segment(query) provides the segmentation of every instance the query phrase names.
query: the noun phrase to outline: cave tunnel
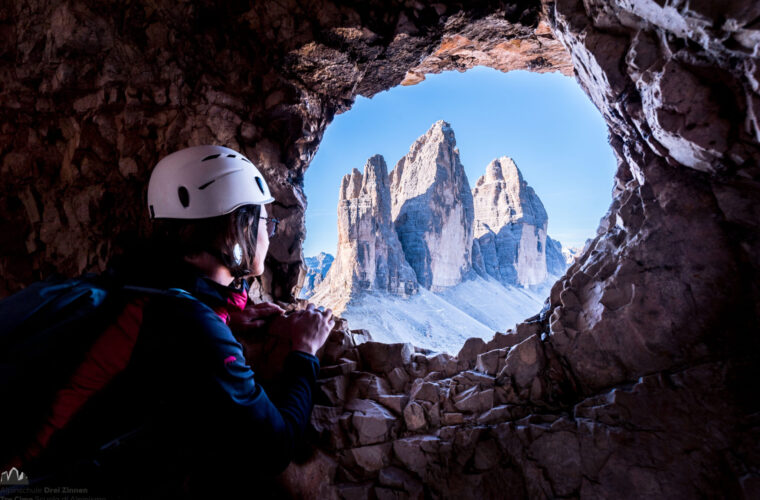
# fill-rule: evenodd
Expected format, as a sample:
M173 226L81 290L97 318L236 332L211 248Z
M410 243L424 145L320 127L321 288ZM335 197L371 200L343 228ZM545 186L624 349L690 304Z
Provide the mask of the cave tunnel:
M276 199L271 212L283 222L267 258L267 272L252 288L260 298L294 301L304 276L301 245L304 238L303 176L332 117L349 109L356 95L370 96L400 84L415 84L427 73L485 65L501 70L561 71L574 76L607 121L618 164L612 202L591 244L554 286L543 313L490 341L467 341L457 357L424 355L404 345L355 344L345 324L331 336L322 356L321 397L312 414L314 442L309 456L289 467L279 479L292 496L305 498L710 497L760 497L760 462L757 391L760 242L760 4L752 1L598 0L438 2L187 2L140 1L127 3L82 1L4 3L0 9L2 89L1 94L0 296L6 296L56 271L70 276L103 270L108 259L131 240L149 233L144 190L152 167L164 155L191 144L221 144L242 152L262 169Z

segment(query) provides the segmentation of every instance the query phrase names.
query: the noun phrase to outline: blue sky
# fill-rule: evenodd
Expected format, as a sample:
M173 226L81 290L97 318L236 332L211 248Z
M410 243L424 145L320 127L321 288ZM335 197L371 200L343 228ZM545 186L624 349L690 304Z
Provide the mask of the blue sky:
M575 81L558 73L540 74L518 71L504 73L480 66L464 73L450 72L428 76L422 83L408 87L399 86L368 99L360 96L349 111L337 116L327 129L318 151L305 175L304 185L307 198L305 256L312 256L324 251L335 255L337 244L337 206L341 178L355 167L362 172L366 159L375 154L383 154L390 171L418 137L426 132L435 121L442 119L451 124L470 185L474 186L490 161L504 155L512 157L545 206L549 217L548 234L568 246L578 246L594 235L600 219L609 208L616 162L607 140L607 129L601 115Z

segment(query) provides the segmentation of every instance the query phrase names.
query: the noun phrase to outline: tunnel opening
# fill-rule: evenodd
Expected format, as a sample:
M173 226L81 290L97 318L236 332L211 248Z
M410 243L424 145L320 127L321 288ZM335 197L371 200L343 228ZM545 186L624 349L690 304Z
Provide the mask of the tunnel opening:
M488 342L496 331L505 332L524 320L539 313L554 283L595 234L599 219L609 207L615 163L603 119L574 80L559 73L500 72L491 68L479 67L466 71L429 75L424 81L400 86L367 99L360 96L350 111L340 115L329 126L303 181L307 198L305 254L308 271L300 296L343 316L351 328L367 330L375 341L408 342L420 348L456 355L467 338L479 337ZM425 196L426 209L411 209L413 196ZM397 219L409 210L415 210L415 221ZM443 222L456 211L457 223ZM364 174L350 173L364 165ZM405 179L395 175L403 168ZM410 182L430 183L411 187Z

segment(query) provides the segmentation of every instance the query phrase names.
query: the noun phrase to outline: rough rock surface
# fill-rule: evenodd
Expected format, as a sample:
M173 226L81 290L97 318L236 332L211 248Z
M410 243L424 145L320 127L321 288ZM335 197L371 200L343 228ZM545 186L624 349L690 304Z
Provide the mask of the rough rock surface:
M432 291L440 291L460 283L472 266L471 250L472 245L473 203L469 185L464 169L460 161L453 130L448 123L441 120L433 124L429 130L412 145L408 154L399 160L390 174L392 202L392 218L406 258L415 271L419 284Z
M541 11L555 38L569 51L576 78L606 119L618 163L612 204L594 238L554 288L548 306L537 318L489 341L469 342L457 359L413 353L409 362L385 375L369 372L352 340L357 335L341 325L323 351L323 376L344 376L345 387L335 381L313 411L316 450L281 476L285 488L305 498L442 498L565 497L758 498L760 489L760 411L757 401L760 301L760 126L759 3L749 0L710 2L615 1L378 3L291 2L213 3L64 1L51 3L32 0L0 4L0 191L0 293L8 293L56 269L68 274L98 269L119 244L114 231L148 232L142 201L149 170L162 155L185 145L212 141L241 149L261 166L274 188L274 215L286 222L272 245L262 292L288 299L300 285L304 203L302 175L333 115L349 108L356 94L370 96L394 85L457 33L482 45L542 38L537 33ZM437 387L438 401L405 400L418 378ZM422 408L426 423L414 431L407 429L404 409L412 403ZM441 60L440 71L478 63L461 55ZM497 376L475 370L479 355L504 350L481 358L481 366Z
M472 193L474 208L474 236L477 240L483 268L487 274L507 285L531 286L543 283L548 278L546 247L548 217L542 202L531 187L527 183L513 160L507 156L492 161L486 168L486 173L478 179Z
M317 256L304 258L304 264L306 268L306 275L303 286L299 294L299 298L307 298L311 296L315 288L322 282L334 261L334 256L321 251Z
M342 312L353 295L367 291L388 293L404 297L416 294L418 285L414 270L408 264L391 219L391 194L386 163L382 156L376 155L367 160L363 174L356 169L343 177L338 201L338 247L336 259L320 287L316 290L312 300L332 309L337 313Z
M515 26L504 19L499 22L489 19L471 24L466 29L450 35L444 35L438 47L415 67L409 70L401 84L412 85L423 81L426 74L456 69L461 72L476 66L486 66L503 71L524 70L541 73L559 71L568 76L573 74L572 64L564 47L554 38L547 23L541 21L532 36L506 40L498 36L484 36L484 32L498 29L503 33L513 30ZM460 19L452 19L447 22L449 29L455 28Z

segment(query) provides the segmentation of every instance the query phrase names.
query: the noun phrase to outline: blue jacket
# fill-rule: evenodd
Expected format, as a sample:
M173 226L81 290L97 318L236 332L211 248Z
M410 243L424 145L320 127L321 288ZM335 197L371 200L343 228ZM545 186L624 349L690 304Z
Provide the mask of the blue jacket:
M82 363L79 380L69 381L69 391L61 394L87 401L69 417L59 417L58 428L26 475L54 473L86 483L112 491L132 491L143 496L149 483L152 492L164 487L189 490L198 495L242 491L254 482L274 476L286 467L302 439L309 420L319 363L317 357L294 350L286 358L281 379L267 386L259 382L245 360L243 350L226 323L225 309L244 307L247 283L241 288L225 287L206 277L189 264L181 263L162 269L159 278L144 284L162 288L183 288L199 300L155 296L136 298L114 324L121 326L105 333L98 349L92 351ZM121 445L97 451L105 442L128 433ZM126 368L108 367L109 360L121 357L128 360ZM79 460L87 464L95 451L95 465L69 467ZM84 396L75 392L90 383L94 387ZM149 477L135 483L134 476Z

